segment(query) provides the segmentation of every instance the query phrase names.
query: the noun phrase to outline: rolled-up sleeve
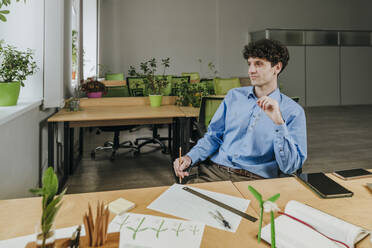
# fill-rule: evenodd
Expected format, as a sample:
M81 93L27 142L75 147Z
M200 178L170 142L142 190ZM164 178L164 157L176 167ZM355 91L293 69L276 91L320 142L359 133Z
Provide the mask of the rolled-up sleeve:
M286 174L290 174L295 172L301 168L307 157L306 118L303 109L300 109L296 115L292 115L286 120L284 124L275 126L275 130L274 147L275 157L281 171Z

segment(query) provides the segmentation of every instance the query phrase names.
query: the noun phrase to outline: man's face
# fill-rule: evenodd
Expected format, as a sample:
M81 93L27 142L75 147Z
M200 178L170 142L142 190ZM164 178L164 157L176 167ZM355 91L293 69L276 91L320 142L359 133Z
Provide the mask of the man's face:
M277 76L281 69L281 65L280 61L277 65L271 67L271 63L265 59L257 58L250 57L249 59L248 57L248 73L251 80L252 85L255 86L263 86L271 83L276 82Z

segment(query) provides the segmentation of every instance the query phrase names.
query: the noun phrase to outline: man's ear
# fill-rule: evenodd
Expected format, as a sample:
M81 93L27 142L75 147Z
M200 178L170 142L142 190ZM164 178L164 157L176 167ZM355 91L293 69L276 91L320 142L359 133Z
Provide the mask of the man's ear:
M278 62L274 67L276 75L277 75L281 72L282 68L282 62Z

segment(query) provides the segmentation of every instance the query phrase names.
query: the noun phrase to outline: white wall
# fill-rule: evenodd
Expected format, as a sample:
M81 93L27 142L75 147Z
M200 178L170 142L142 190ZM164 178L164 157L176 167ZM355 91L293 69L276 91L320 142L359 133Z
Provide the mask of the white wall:
M84 78L90 77L96 75L97 53L97 0L83 0L83 36L84 58Z
M159 0L155 1L151 0L126 0L122 1L118 0L102 0L101 18L102 24L100 38L102 48L100 52L101 63L105 65L113 72L124 72L126 76L130 65L139 65L140 62L154 57L158 59L168 57L171 59L171 67L168 73L174 73L199 71L199 64L196 59L201 58L206 64L208 60L216 63L216 35L217 31L216 16L216 0L181 0Z
M38 174L40 162L43 167L47 166L47 128L41 129L40 126L42 121L50 115L51 111L40 111L37 107L20 116L0 126L0 199L5 199L32 196L27 190L38 186L39 175ZM43 130L42 138L40 141L40 131ZM40 150L43 155L39 156Z
M9 7L4 7L4 9L9 9L11 13L6 16L8 20L6 23L0 22L0 40L4 39L6 43L13 45L23 50L30 47L34 52L34 58L39 68L36 74L27 78L28 79L24 82L25 87L21 88L20 95L21 99L43 99L43 75L44 71L43 60L43 56L44 14L44 0L32 0L25 3L22 1L19 2L13 1Z
M27 190L38 186L39 174L39 167L47 167L47 137L46 118L54 112L54 109L42 110L38 106L28 111L14 119L0 125L0 199L17 198L31 195ZM35 75L31 77L25 82L26 87L21 90L21 98L27 99L32 98L43 99L43 90L45 85L62 88L63 81L62 74L57 78L58 82L45 80L44 76L46 72L45 67L44 19L44 7L51 7L52 0L33 0L31 1L21 2L12 1L11 5L9 9L11 12L7 15L8 21L4 23L0 22L0 39L5 39L6 42L21 48L32 48L35 52L35 58L40 69ZM51 8L57 10L58 14L50 17L56 19L63 18L64 12L64 3L57 0L52 1L59 8ZM48 22L49 27L54 30L63 32L64 25L56 20L53 27L50 26L52 22ZM52 62L63 66L63 55L58 61L55 60ZM63 44L62 48L54 52L63 54ZM49 47L56 44L48 43ZM50 75L54 71L47 71ZM45 1L48 1L48 6L45 5ZM60 38L63 39L63 33ZM71 71L68 76L71 77Z
M103 0L102 4L101 49L101 63L108 65L110 69L116 72L122 71L126 73L129 65L137 64L150 56L159 57L170 56L172 61L171 73L180 73L184 71L200 71L197 58L201 58L206 62L211 61L215 63L222 77L247 75L247 66L242 57L243 46L248 43L248 32L269 28L329 29L372 29L371 1L365 0L329 0L325 1L319 0L308 1L304 0L295 1L291 0L266 0L206 0L202 1L194 0ZM205 75L208 68L203 68Z

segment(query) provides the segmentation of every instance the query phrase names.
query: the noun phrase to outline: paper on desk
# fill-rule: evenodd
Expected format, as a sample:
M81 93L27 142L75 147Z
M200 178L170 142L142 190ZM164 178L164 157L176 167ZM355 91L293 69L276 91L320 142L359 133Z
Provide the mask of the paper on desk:
M185 185L174 184L167 190L150 204L147 208L186 219L201 222L216 228L233 232L236 232L241 220L240 216L233 213L205 200L198 197L182 189ZM188 186L188 187L193 189L214 199L232 207L243 212L245 212L249 206L250 200L248 200L232 196L200 189ZM232 229L226 229L222 223L214 218L209 212L215 212L217 209L229 223Z
M120 248L171 248L175 247L180 248L196 248L200 246L205 225L201 223L192 221L186 221L148 215L129 213L116 216L109 225L109 232L120 232Z
M0 243L0 248L20 247L24 247L28 244L26 243L32 242L36 240L36 234L30 234L32 235L28 235L15 238L6 240L1 240ZM56 239L60 239L65 238L72 237L73 232L77 229L78 226L73 226L71 227L63 228L55 230L56 234ZM85 236L85 230L83 225L81 231L81 236Z

